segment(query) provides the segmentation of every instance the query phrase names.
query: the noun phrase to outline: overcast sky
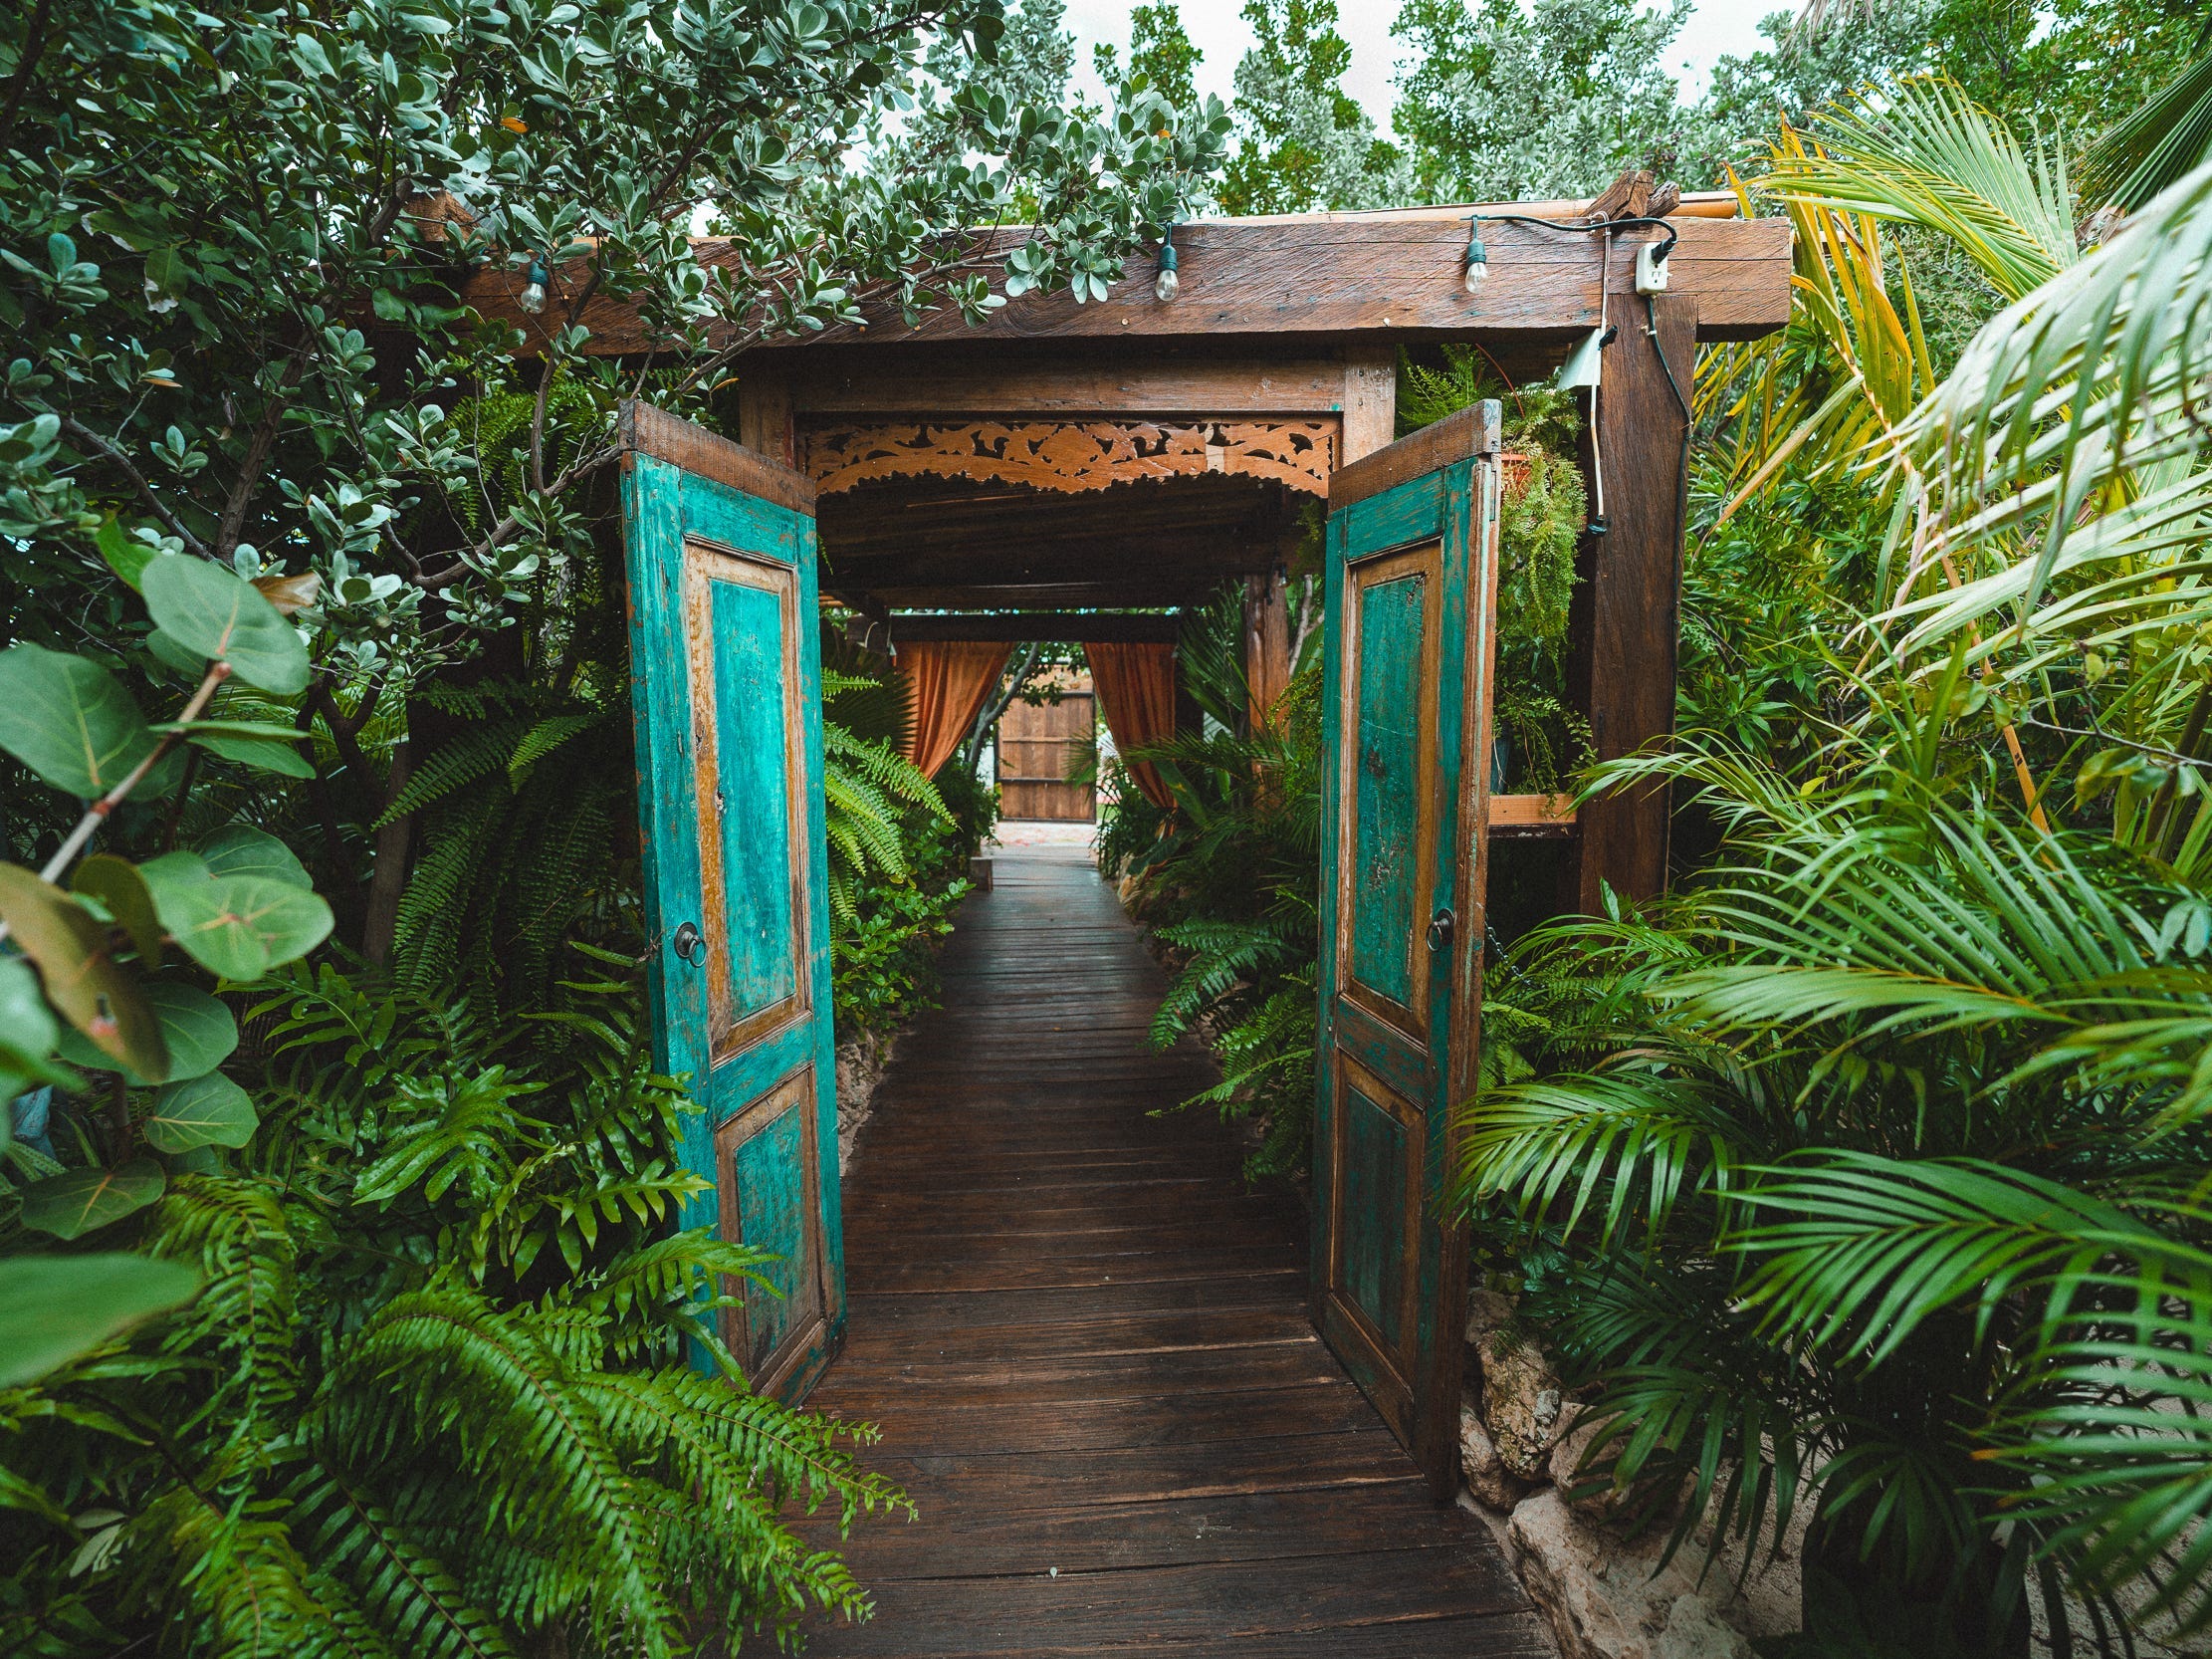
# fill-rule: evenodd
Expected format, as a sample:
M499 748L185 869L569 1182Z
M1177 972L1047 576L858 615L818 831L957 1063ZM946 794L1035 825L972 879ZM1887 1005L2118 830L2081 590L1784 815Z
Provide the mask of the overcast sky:
M1716 59L1725 54L1745 55L1760 44L1756 26L1761 17L1776 10L1793 9L1792 0L1696 0L1692 16L1675 42L1670 57L1687 95L1701 95ZM1339 0L1340 30L1352 49L1352 65L1345 79L1346 88L1386 129L1396 92L1392 83L1398 49L1389 34L1399 8L1398 0ZM1230 101L1234 67L1253 37L1241 18L1242 0L1180 0L1184 25L1204 55L1197 77L1199 90ZM1126 53L1132 0L1066 0L1066 24L1078 41L1078 86L1096 98L1101 92L1090 70L1090 48L1107 41Z

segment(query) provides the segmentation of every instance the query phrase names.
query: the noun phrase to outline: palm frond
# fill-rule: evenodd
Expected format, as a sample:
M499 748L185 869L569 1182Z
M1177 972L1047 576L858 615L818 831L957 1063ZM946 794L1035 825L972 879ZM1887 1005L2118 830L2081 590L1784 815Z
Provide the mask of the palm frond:
M2009 127L1974 104L1957 85L1938 79L1912 79L1884 89L1880 98L1826 111L1813 123L1819 146L1778 154L1762 183L1793 200L1845 214L1922 225L1947 235L2007 300L2018 300L2079 258L2063 149L2058 142L2022 144Z

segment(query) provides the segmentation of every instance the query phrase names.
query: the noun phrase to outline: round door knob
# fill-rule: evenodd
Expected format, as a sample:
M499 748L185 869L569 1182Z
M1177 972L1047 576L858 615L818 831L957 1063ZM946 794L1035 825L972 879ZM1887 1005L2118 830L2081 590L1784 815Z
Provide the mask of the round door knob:
M679 959L690 965L698 966L703 964L706 956L706 942L698 927L688 920L677 928L671 940L672 948Z
M1454 913L1449 907L1441 907L1437 911L1428 927L1427 936L1428 948L1434 953L1440 953L1448 950L1454 937L1456 921Z

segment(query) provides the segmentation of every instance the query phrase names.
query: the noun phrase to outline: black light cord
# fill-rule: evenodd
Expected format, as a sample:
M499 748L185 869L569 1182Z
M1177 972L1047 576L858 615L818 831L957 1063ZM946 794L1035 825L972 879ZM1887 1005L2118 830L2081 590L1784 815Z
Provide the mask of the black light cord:
M1665 235L1656 262L1663 263L1679 240L1679 231L1670 220L1661 217L1642 216L1582 225L1525 215L1472 213L1466 216L1470 221L1516 223L1568 234L1590 235L1636 226L1658 226ZM1694 423L1694 416L1658 336L1655 296L1643 295L1647 311L1647 332L1684 423L1680 447L1679 477L1682 500L1677 510L1686 528L1687 463Z
M1523 215L1474 213L1466 216L1470 221L1524 224L1561 233L1587 235L1614 231L1635 226L1657 226L1664 232L1664 241L1659 257L1661 262L1668 257L1679 239L1679 231L1670 219L1648 216L1612 220L1597 224L1581 225Z

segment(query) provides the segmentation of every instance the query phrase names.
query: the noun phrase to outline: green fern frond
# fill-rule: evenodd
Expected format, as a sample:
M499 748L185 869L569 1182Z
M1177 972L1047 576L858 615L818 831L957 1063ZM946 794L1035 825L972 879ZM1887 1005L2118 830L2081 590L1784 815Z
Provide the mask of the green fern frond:
M536 729L535 724L515 719L491 721L464 733L451 744L434 752L419 765L405 788L376 823L380 828L442 801L477 780L506 770L519 745Z
M574 737L595 727L608 718L606 712L592 712L554 715L540 721L524 735L507 763L510 787L518 790L536 763Z

